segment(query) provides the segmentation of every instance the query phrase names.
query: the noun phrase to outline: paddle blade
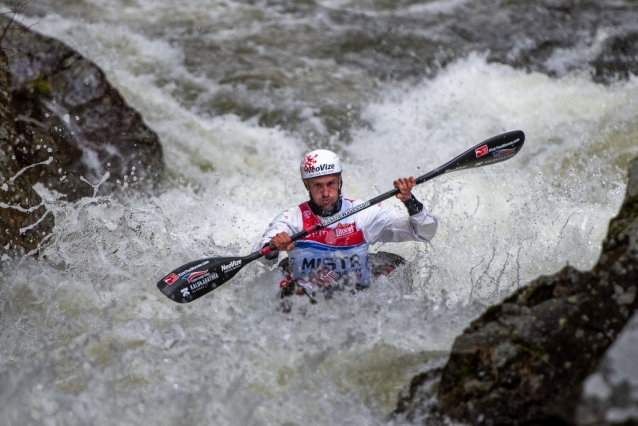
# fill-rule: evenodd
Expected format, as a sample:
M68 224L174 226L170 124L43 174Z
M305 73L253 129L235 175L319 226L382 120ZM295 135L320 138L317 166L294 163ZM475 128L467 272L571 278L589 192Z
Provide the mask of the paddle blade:
M480 167L497 163L510 159L518 153L523 146L525 140L525 136L523 132L519 130L505 133L494 137L478 144L434 171L417 179L417 183L421 183L434 177L442 174L465 169Z
M210 258L197 260L186 264L174 270L157 283L158 289L165 295L172 300L179 303L188 303L193 301L215 289L230 279L247 263L245 258L241 257L223 257L221 258Z

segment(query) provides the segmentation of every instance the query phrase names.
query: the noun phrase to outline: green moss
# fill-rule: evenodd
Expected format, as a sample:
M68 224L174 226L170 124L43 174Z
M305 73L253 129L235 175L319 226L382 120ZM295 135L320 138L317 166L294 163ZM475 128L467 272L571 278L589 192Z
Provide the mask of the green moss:
M30 82L33 89L40 93L45 95L49 95L51 93L52 89L48 82L41 76L43 75L39 75L38 77Z
M546 352L546 351L543 345L539 342L529 342L528 341L527 348L539 354L542 354Z
M460 375L462 379L466 378L469 374L470 373L469 368L467 365L462 365L460 369Z

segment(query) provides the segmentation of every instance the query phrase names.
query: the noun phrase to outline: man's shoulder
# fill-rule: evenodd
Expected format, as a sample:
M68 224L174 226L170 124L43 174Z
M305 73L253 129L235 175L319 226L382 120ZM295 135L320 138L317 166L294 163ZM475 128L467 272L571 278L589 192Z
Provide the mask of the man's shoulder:
M284 220L289 220L293 218L300 217L301 215L301 207L303 203L300 205L294 205L281 212L277 217L277 219Z

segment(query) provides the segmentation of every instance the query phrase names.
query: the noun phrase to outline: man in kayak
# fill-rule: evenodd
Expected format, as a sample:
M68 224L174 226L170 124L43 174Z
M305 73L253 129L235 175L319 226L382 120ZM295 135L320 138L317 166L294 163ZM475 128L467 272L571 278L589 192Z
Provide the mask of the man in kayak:
M326 288L339 281L354 283L361 289L370 285L370 270L368 264L368 245L378 242L430 241L436 233L438 221L410 192L416 184L414 177L396 179L393 184L400 191L397 197L406 206L407 214L380 204L358 212L336 223L311 234L293 243L289 236L319 223L324 219L345 211L363 202L341 197L342 169L340 160L334 152L319 149L308 153L301 161L300 168L302 181L309 194L310 199L279 214L269 225L263 236L252 249L256 252L270 243L278 249L263 258L262 262L272 264L276 256L286 250L289 260L288 280L281 282L287 286L291 284L301 284L306 291L312 285Z

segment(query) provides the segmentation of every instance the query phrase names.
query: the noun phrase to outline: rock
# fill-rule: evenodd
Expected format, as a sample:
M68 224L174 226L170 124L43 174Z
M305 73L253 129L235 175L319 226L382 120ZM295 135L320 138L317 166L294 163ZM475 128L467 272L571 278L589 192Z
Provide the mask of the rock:
M596 372L588 377L584 383L580 403L577 409L577 423L582 426L619 425L638 425L638 364L636 360L636 349L638 345L638 314L635 314L606 353Z
M424 392L418 388L425 378L419 376L413 379L410 394L401 401L397 411L410 420L426 414L434 422L444 416L471 424L511 425L524 424L576 424L576 413L585 381L595 370L601 359L638 306L638 158L630 163L630 175L626 198L617 216L611 221L600 259L592 270L583 272L568 266L553 276L540 277L496 306L490 308L456 339L447 363L441 372L438 387L428 383L428 389L435 388L439 402L432 407L430 399L420 399L419 394L431 397L434 391ZM607 392L590 378L586 384L590 393Z
M627 197L634 197L638 195L638 158L634 158L629 164L629 176L627 188Z
M638 31L625 34L612 36L603 44L600 55L592 62L593 72L593 80L599 82L606 82L613 81L618 78L629 79L632 74L635 74L638 69Z
M1 219L0 232L0 253L4 255L14 252L29 252L36 249L41 240L51 233L53 226L53 217L49 214L40 197L33 189L24 173L20 174L22 167L17 163L14 147L15 141L19 140L19 135L14 125L14 117L10 108L11 97L10 90L11 78L5 53L0 48L0 215Z
M161 181L163 170L162 148L156 134L145 125L140 115L126 104L123 98L108 82L99 68L62 43L19 26L15 21L12 25L21 30L7 33L1 39L0 66L0 252L4 261L4 254L36 253L39 246L52 232L54 219L33 188L33 184L40 183L66 196L67 200L73 201L85 196L104 195L123 188L150 189ZM0 15L0 29L5 29L10 21L5 17Z
M98 194L106 194L123 187L151 188L161 180L163 171L162 148L156 134L145 125L139 113L129 107L121 96L108 82L98 67L59 41L26 29L19 35L2 39L2 47L18 53L10 56L9 64L13 75L11 87L13 109L19 138L14 147L16 159L22 168L51 159L50 163L30 169L23 174L32 185L38 182L65 195L71 201L94 194L94 187L109 173L108 179L100 185ZM8 20L0 16L0 28L4 28Z

